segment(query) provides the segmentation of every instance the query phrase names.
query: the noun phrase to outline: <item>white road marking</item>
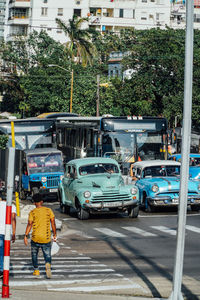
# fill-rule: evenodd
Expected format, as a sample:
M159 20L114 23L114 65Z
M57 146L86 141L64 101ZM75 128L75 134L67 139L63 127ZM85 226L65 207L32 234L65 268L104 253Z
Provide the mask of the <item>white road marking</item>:
M89 257L76 256L72 257L53 257L52 259L53 261L56 260L62 261L63 259L63 261L68 260L91 260L91 258ZM12 257L11 261L12 260L24 260L24 257ZM43 257L38 257L38 260L44 260ZM30 259L31 261L31 258Z
M176 234L176 230L168 228L169 227L161 226L149 226L152 228L168 234L175 236Z
M192 231L196 233L200 233L200 228L190 225L186 225L186 229Z
M68 268L72 267L72 268L76 267L81 268L86 267L90 268L95 266L96 267L106 267L106 265L104 264L88 264L80 265L80 264L76 266L75 264L70 264L72 265L67 264L65 265L61 264L63 265L57 264L52 264L52 270L55 270L56 272L55 268ZM22 269L24 270L29 269L31 268L32 270L32 264L26 264L22 265L14 265L9 268L12 269ZM45 266L44 264L39 265L41 264L38 265L39 269L44 269L45 271Z
M95 230L100 232L106 235L113 237L128 237L125 235L120 233L107 228L94 228Z
M128 231L133 232L142 236L147 237L157 236L157 234L152 233L148 232L136 227L121 227L124 229Z
M131 284L123 285L117 285L99 286L77 287L59 288L48 288L49 291L75 291L84 292L101 291L111 290L122 289L144 289L141 286L135 283Z
M23 286L36 286L43 285L45 286L50 284L51 286L56 285L64 285L69 284L67 285L79 283L82 284L88 284L90 285L94 283L101 283L102 281L102 279L95 279L87 280L89 279L65 280L61 280L49 281L49 279L47 280L37 280L37 278L33 279L35 280L25 281L16 281L10 280L11 285L12 287ZM104 282L107 282L118 281L118 279L105 279ZM123 278L124 281L126 281L129 279ZM1 287L1 282L0 285Z
M104 282L105 278L105 274L98 274L92 273L94 274L82 274L81 277L92 277L92 278L96 276L101 277L102 275L103 279ZM111 277L115 276L113 277L123 277L123 281L124 280L124 276L120 274L115 273L111 275L113 276ZM68 275L69 278L80 278L80 275L76 275L77 274L73 275Z
M74 273L89 272L87 273L94 272L116 272L112 269L91 269L93 270L87 269L72 269L74 270L70 269L66 268L67 269L58 269L52 270L53 272L58 273ZM13 270L10 270L10 274L15 274L13 275L18 274L29 273L33 270L14 270L14 273ZM40 270L40 273L46 273L46 271Z

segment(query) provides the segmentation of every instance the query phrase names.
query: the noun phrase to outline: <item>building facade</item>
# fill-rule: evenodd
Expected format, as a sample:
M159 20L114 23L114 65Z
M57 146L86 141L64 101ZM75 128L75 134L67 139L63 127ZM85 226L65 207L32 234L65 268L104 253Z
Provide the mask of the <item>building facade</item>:
M88 24L84 26L91 26L103 33L108 31L119 32L119 30L125 28L148 29L158 27L164 29L166 25L173 28L185 28L186 24L186 9L185 0L176 1L164 0L78 0L0 0L0 37L4 36L6 40L14 39L18 35L26 36L34 30L39 31L43 29L47 31L50 36L61 43L66 42L66 36L58 26L55 19L60 18L67 24L69 19L76 15L82 17L88 17ZM199 29L200 21L200 0L194 0L194 27Z

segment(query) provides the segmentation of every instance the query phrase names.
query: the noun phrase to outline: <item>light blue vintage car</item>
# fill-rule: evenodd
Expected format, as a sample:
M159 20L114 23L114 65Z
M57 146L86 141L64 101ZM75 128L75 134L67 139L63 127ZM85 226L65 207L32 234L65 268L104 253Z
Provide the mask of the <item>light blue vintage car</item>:
M135 184L139 189L140 204L142 208L149 212L154 211L158 207L170 207L177 206L179 203L180 177L180 163L175 161L167 160L153 160L147 161L137 162L133 164L132 169L133 175L135 180ZM189 180L188 183L188 205L191 205L191 210L195 211L200 209L200 185L199 181Z
M89 157L91 158L75 159L67 163L65 175L59 187L58 197L60 202L60 207L64 212L69 213L71 207L75 208L77 211L78 218L82 220L88 219L90 213L101 213L128 212L129 217L135 218L138 216L139 208L139 196L138 187L131 185L125 185L121 175L118 163L114 159L97 157Z

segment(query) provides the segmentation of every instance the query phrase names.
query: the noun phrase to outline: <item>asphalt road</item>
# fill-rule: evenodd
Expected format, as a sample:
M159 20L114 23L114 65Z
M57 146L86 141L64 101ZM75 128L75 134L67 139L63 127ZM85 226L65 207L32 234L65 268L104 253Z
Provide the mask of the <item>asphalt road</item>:
M93 216L89 220L83 221L78 220L74 211L71 212L70 216L61 212L58 203L44 203L53 209L57 219L63 221L63 229L58 238L59 251L53 258L52 269L53 267L53 281L49 282L45 278L45 272L41 258L41 282L33 281L31 273L30 249L24 249L20 241L14 245L12 250L15 256L12 260L12 264L11 279L15 286L38 285L42 288L44 285L49 290L60 291L93 292L123 295L158 297L168 298L172 290L173 272L173 268L175 260L176 240L177 211L160 211L151 214L141 211L138 218L134 219L130 219L126 214ZM200 241L199 237L200 233L200 213L196 213L188 211L187 220L183 277L183 283L182 290L187 300L193 300L200 299L200 289L199 285L200 275L200 261L199 257Z

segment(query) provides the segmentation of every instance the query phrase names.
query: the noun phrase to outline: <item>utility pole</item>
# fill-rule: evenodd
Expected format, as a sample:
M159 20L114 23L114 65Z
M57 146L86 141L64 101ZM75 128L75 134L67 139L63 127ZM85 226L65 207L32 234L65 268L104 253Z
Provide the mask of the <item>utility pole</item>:
M100 75L97 75L97 93L96 108L96 115L98 118L99 114L99 109L100 95L99 91L100 83Z
M177 242L175 262L174 268L173 287L172 293L169 299L172 300L184 300L181 291L182 280L183 270L184 252L185 242L185 233L187 210L188 181L189 173L189 157L190 149L191 127L192 105L192 90L193 68L193 24L194 4L193 0L187 0L186 3L186 28L185 51L185 61L184 84L184 99L183 122L183 132L182 137L181 156L182 156L180 187L179 204L178 219L177 238Z
M71 86L70 101L70 113L72 113L72 107L73 93L73 88L74 74L73 70L72 68L71 75Z

